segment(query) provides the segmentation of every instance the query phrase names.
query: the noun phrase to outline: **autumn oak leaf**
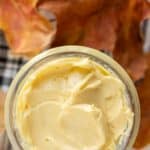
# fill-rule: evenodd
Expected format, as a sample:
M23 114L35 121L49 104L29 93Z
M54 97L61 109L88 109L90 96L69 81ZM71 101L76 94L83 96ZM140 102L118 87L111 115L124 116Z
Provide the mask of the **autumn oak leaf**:
M51 43L56 31L56 30L52 23L44 17L45 16L40 15L35 6L36 6L37 0L0 0L0 28L4 31L6 39L10 48L12 51L12 53L19 54L30 55L34 55L38 53L45 48Z

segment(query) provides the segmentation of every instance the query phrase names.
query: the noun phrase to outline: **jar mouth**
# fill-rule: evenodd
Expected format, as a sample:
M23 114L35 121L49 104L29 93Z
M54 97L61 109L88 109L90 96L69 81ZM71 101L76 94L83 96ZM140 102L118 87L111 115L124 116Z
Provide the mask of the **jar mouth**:
M27 77L34 69L32 68L39 68L37 67L41 65L39 64L45 63L50 60L50 61L56 59L63 57L71 57L76 56L85 57L87 56L94 61L95 61L101 64L106 68L111 70L113 72L122 80L125 85L127 89L128 94L129 94L131 106L134 113L134 116L132 128L129 135L128 140L124 144L124 148L127 149L131 149L132 145L133 145L138 132L140 121L140 108L138 96L134 85L132 81L124 69L116 62L111 58L105 54L97 50L90 48L82 46L61 46L63 47L58 47L50 49L38 55L32 59L26 64L22 67L22 68L18 73L12 83L10 87L6 98L5 109L5 118L6 130L10 141L13 146L16 150L22 150L19 139L17 138L15 124L13 119L14 117L14 113L13 115L15 104L15 97L19 91L21 87L21 85Z

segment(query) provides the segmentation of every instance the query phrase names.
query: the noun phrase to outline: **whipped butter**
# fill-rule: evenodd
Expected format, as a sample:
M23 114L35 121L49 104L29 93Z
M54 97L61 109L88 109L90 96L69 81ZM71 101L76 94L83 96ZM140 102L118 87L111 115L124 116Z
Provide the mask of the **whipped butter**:
M72 57L70 58L61 58L46 64L38 69L26 80L17 97L16 112L16 126L22 140L22 144L25 150L115 150L120 140L126 133L126 131L132 127L133 117L133 113L128 104L125 86L119 78L99 64L87 58Z

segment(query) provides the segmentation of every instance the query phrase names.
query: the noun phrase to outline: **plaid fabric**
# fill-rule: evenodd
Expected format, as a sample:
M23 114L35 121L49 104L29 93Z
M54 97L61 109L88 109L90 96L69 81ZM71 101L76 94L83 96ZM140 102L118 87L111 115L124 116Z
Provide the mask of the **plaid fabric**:
M9 49L7 45L2 32L0 32L0 87L3 91L7 91L9 86L10 85L12 80L15 76L16 74L23 64L25 64L27 60L24 59L24 58L12 56L9 52Z
M11 83L17 72L18 72L22 65L26 63L28 61L21 57L17 57L13 56L9 53L9 49L7 45L4 37L2 32L0 32L0 89L1 89L6 92L7 92L8 89ZM12 150L12 147L5 132L2 134L0 134L0 150Z

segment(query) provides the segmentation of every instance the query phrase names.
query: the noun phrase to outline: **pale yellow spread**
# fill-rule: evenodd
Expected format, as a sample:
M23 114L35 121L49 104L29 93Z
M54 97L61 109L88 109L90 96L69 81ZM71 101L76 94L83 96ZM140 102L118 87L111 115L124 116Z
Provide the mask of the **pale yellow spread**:
M133 114L127 102L127 98L124 84L113 74L109 72L100 65L89 59L73 57L71 58L62 58L51 62L41 67L27 79L17 99L16 112L16 125L22 139L24 148L27 150L115 150L120 138L124 136L126 130L132 128Z

